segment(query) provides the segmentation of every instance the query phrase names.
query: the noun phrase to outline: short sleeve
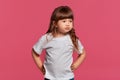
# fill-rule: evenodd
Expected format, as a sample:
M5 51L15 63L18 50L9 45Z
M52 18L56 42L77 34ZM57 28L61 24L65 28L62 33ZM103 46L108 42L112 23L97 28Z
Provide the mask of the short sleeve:
M39 38L39 39L33 46L34 51L39 55L40 55L43 49L44 44L45 46L46 40L46 35L44 35Z
M78 42L78 51L75 47L75 51L79 54L82 54L83 53L83 49L84 47L79 39L77 40Z

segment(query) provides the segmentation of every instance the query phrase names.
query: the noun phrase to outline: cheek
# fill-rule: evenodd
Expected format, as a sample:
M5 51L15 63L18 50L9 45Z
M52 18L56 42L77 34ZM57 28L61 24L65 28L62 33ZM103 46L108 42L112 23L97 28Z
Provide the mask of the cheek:
M60 24L62 25L59 25L59 29L64 29L65 25L64 24Z
M58 26L58 30L61 31L65 28L61 25L62 26Z
M72 22L71 24L73 26L74 26Z
M71 24L70 28L73 28L73 24Z
M58 29L63 30L64 30L64 26L63 28L62 26Z

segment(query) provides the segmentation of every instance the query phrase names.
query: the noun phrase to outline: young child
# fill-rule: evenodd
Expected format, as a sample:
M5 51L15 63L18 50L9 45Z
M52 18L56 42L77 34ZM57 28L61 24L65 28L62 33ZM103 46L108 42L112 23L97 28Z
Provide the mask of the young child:
M35 62L38 67L43 74L45 78L43 79L46 80L74 80L74 70L76 70L83 61L84 60L86 55L85 50L82 44L78 38L75 33L74 27L74 18L73 13L70 7L66 6L60 6L56 8L55 9L52 14L51 17L49 28L47 32L43 35L40 38L34 45L32 49L32 55ZM44 48L46 51L46 55L44 63L43 64L39 56ZM79 54L77 59L73 63L73 56L72 58L73 51L77 51L78 55Z

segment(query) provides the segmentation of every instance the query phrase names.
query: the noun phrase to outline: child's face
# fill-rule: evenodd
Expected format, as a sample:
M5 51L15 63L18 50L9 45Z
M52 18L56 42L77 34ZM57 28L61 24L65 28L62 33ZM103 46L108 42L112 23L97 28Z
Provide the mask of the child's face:
M56 26L57 26L59 32L64 34L65 33L69 32L73 27L73 20L71 19L63 19L58 21Z

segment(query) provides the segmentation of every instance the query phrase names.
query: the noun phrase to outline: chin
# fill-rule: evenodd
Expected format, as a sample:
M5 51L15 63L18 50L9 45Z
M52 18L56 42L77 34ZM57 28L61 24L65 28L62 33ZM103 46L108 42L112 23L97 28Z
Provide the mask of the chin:
M68 32L64 32L64 34L66 34L70 31L66 31Z
M66 30L65 33L71 32L70 31L70 30Z

